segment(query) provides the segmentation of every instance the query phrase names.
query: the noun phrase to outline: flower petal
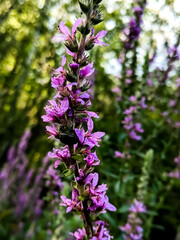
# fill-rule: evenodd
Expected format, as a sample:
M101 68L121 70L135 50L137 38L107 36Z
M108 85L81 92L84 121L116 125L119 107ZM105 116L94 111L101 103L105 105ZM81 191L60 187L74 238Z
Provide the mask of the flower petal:
M100 38L103 38L107 33L107 31L103 30L99 32L98 32L96 36L94 37L98 39Z
M56 41L58 43L62 41L68 40L67 39L67 37L65 36L60 35L62 36L58 35L57 35L53 37L52 40L52 41Z
M63 68L66 62L66 58L63 54L62 61L62 66Z
M70 31L69 31L68 27L65 26L63 22L60 22L59 27L61 32L67 36L70 36Z
M82 128L81 132L79 129L76 128L74 129L77 136L81 144L84 142L85 132L83 128Z
M94 125L92 120L89 116L87 124L88 128L88 132L90 132L91 133L93 129Z
M76 20L72 28L72 34L74 35L76 32L77 27L82 23L82 18L80 18Z

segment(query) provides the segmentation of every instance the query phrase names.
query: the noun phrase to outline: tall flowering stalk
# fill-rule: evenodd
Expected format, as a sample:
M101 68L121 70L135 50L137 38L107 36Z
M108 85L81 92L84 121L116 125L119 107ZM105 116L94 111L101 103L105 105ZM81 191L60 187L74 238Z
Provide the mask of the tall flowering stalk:
M141 226L142 222L138 215L138 213L144 213L146 212L146 208L142 203L135 199L134 204L131 205L129 209L130 213L128 216L128 222L124 225L126 226L120 226L120 229L125 233L124 238L126 240L142 240L143 238L143 229Z
M58 200L57 194L62 190L63 185L59 177L49 164L49 157L46 155L42 160L41 166L37 171L33 168L28 166L29 160L26 153L26 150L28 146L28 142L31 136L31 132L28 130L26 130L23 135L17 147L11 147L8 152L7 161L3 166L0 171L0 186L1 190L0 199L0 215L3 216L2 220L6 223L8 218L8 234L12 235L14 239L20 239L20 236L26 236L26 239L31 239L36 234L38 227L38 223L42 215L43 210L45 207L49 209L53 216L59 214L58 209L55 204ZM49 198L53 195L53 199ZM48 215L49 219L52 215ZM5 223L5 229L7 226ZM46 228L48 226L43 226ZM4 213L8 212L8 214Z
M75 176L72 182L72 199L69 199L65 196L61 196L62 205L67 207L66 212L72 211L81 215L84 225L84 229L78 229L75 233L71 233L75 239L108 239L112 238L106 228L107 224L98 218L98 214L106 212L106 210L114 211L117 209L110 203L106 194L107 188L106 184L98 185L98 173L93 172L93 166L99 165L100 161L97 156L94 147L99 147L99 143L105 132L93 132L94 125L92 118L100 118L95 112L89 111L91 105L90 96L87 91L91 88L93 80L94 74L93 62L90 63L85 51L91 50L95 44L102 46L106 44L99 40L106 35L107 31L102 30L95 35L94 25L102 22L102 17L99 4L103 0L89 0L85 3L79 2L80 7L86 18L78 18L73 26L71 31L65 26L63 22L60 22L59 27L60 34L52 38L57 42L63 41L68 55L73 58L66 64L66 57L62 56L62 65L58 69L52 70L51 77L51 82L52 86L57 92L53 99L49 101L49 104L45 107L46 115L42 116L44 122L48 122L52 125L46 127L47 132L50 136L60 140L63 145L60 149L53 149L53 152L49 152L49 157L56 158L55 165L57 169L60 163L64 163L65 168ZM80 36L80 41L77 35L77 29Z

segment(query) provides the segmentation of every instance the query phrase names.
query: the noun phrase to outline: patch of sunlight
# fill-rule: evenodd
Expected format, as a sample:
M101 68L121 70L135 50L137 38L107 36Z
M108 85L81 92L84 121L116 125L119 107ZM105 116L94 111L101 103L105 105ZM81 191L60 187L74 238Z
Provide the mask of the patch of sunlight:
M174 5L173 3L174 7L174 11L177 13L180 13L180 1L178 0L174 0Z
M48 76L49 77L45 77L37 79L36 78L36 82L42 85L46 84L50 81L50 77Z
M26 91L30 91L31 89L31 85L29 84L24 87L24 88Z
M106 29L108 30L112 30L116 25L116 24L115 20L109 20L105 22Z
M24 109L26 107L28 96L26 92L21 92L21 95L20 95L16 104L16 108L19 109Z
M16 61L15 57L9 52L4 59L4 60L1 64L0 68L2 69L2 73L5 74L12 71L15 65Z
M18 29L22 26L21 25L17 18L16 13L15 15L11 15L10 19L9 17L7 21L11 28L12 27L14 29Z
M46 0L39 0L38 3L38 8L41 9L44 7L45 1Z
M165 2L165 0L159 0L161 1L153 0L149 0L147 4L147 9L149 9L153 12L158 13L163 6L164 6Z
M10 109L10 105L9 104L5 104L3 108L5 112L8 112Z

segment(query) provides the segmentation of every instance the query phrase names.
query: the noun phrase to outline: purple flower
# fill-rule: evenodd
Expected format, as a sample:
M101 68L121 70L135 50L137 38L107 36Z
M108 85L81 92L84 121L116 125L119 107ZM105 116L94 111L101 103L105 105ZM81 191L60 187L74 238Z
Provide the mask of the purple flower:
M121 158L125 158L125 154L118 151L115 151L115 156L116 158L120 157Z
M138 201L139 200L135 200L135 203L131 205L131 207L129 209L130 211L135 213L142 212L146 212L146 208L143 203Z
M85 113L90 117L99 118L99 117L95 112L89 111L84 111L84 113Z
M86 233L85 228L81 229L78 229L76 232L72 233L70 231L70 234L74 237L75 237L76 240L83 240L86 235Z
M174 107L176 103L176 101L174 100L170 100L169 102L169 106L172 107Z
M130 79L126 79L126 83L129 84L131 84L132 80Z
M89 153L84 159L87 163L88 166L97 165L101 164L100 163L100 160L98 158L96 154L96 152L91 152L93 153Z
M130 96L129 99L131 102L136 102L136 97L134 96Z
M178 170L176 170L171 172L167 175L170 177L171 177L175 178L180 179L180 171Z
M65 26L63 22L60 22L59 26L59 30L61 34L62 35L58 35L52 38L54 39L51 40L56 40L57 43L62 42L60 41L70 40L74 39L74 35L75 37L77 27L82 23L82 19L80 18L78 19L77 19L72 28L72 35L70 32L68 28L68 27Z
M86 133L83 128L80 130L75 128L74 131L75 129L76 134L79 139L80 143L84 145L88 145L91 149L92 148L95 146L99 146L97 147L101 146L97 143L102 140L100 138L104 136L106 134L103 132L99 132L91 133L93 129L93 122L91 118L89 116L87 124L88 128L88 130Z
M50 105L45 107L46 115L43 115L42 118L44 122L57 121L59 118L63 117L64 113L68 110L69 106L69 102L68 97L65 97L61 102L59 99L58 104L57 104L55 100L51 100L49 101Z
M104 37L107 33L108 32L103 30L99 32L94 36L95 31L94 33L94 28L92 28L92 30L91 34L90 39L92 39L94 43L100 46L107 45L109 45L105 43L99 40L99 39Z
M130 138L134 139L138 141L142 139L142 137L138 135L137 135L135 131L131 131L129 134Z
M48 137L48 139L54 137L52 136L57 137L58 135L58 133L54 124L52 124L52 127L48 126L46 126L47 134L52 135Z
M144 96L141 100L141 107L143 108L147 108L148 107L145 103L146 98Z
M98 221L96 221L95 224L96 226L93 227L94 232L93 237L89 240L109 240L113 238L114 237L110 236L109 232L105 226L109 225L104 222L100 220Z
M180 85L180 79L179 77L176 81L176 82L177 85L176 85L179 89Z
M70 212L73 209L79 210L83 207L81 206L82 204L78 199L79 193L77 189L73 189L72 194L72 200L67 198L66 196L62 195L61 197L62 203L59 204L62 206L67 206L66 213Z
M124 113L125 114L131 114L136 111L136 107L135 106L131 106L131 107L125 110Z
M57 149L53 148L53 152L49 152L48 155L51 158L56 158L60 159L56 161L55 164L55 168L57 168L61 162L61 161L67 163L69 163L70 159L70 154L69 150L67 146L64 146L62 150Z
M105 195L107 188L106 184L104 184L97 186L98 180L98 174L96 173L93 174L91 173L86 177L85 182L86 184L89 188L90 197L92 201L92 203L90 207L89 206L89 210L94 211L106 212L105 211L106 209L110 211L116 211L116 209L109 201L108 197Z
M151 79L148 79L147 81L147 85L150 86L152 86L153 85Z
M144 131L141 126L141 123L135 123L135 129L136 131L141 133L144 132Z
M118 93L121 94L121 89L119 87L115 87L110 90L114 93Z
M23 135L18 146L18 152L21 153L25 151L27 147L28 141L31 136L31 134L30 130L26 130Z
M131 69L128 69L126 72L126 73L128 76L132 76L133 72Z
M84 67L80 70L80 76L81 78L90 76L94 73L95 69L93 67L93 62L90 63Z
M121 229L121 230L127 233L130 233L131 231L131 225L129 223L125 223L127 224L123 227L123 226L118 227Z
M79 68L79 64L77 63L72 63L68 65L70 66L70 67L75 74L78 68Z

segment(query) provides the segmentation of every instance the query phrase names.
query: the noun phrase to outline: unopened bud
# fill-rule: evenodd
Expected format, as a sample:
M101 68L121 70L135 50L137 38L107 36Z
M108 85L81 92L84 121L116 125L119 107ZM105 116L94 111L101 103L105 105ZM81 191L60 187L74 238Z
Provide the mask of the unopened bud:
M85 46L85 50L87 50L87 51L92 49L94 46L94 40L93 39L89 39L86 43Z
M81 10L84 14L87 14L89 11L89 6L88 6L83 3L79 1L79 3Z

